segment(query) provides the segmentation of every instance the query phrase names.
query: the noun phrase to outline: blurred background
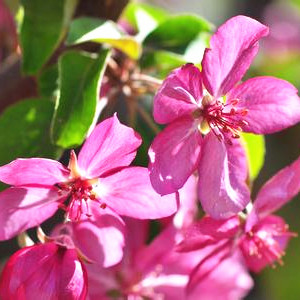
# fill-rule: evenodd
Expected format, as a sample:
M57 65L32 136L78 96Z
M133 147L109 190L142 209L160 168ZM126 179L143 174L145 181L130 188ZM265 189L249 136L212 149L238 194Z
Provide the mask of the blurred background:
M247 77L263 75L272 75L289 81L300 89L300 0L191 0L187 1L175 0L149 0L144 2L158 6L173 13L184 12L196 13L210 21L217 26L234 15L241 14L255 18L270 27L270 35L261 42L259 54L248 72ZM13 103L25 97L32 97L36 95L36 84L34 78L27 76L21 76L20 67L19 51L14 21L9 9L14 12L18 1L0 0L0 112ZM300 242L299 237L291 240L284 258L284 266L278 266L274 269L268 268L258 276L253 275L255 279L255 286L247 298L258 300L295 300L300 299ZM290 163L300 155L300 123L299 125L279 133L266 136L266 157L264 166L254 185L254 196L263 183L280 169ZM299 196L279 212L290 225L291 231L300 232L300 201ZM17 249L16 241L0 242L0 253L2 258ZM98 8L99 15L103 14L101 1L88 1L96 13ZM11 120L16 123L19 120Z

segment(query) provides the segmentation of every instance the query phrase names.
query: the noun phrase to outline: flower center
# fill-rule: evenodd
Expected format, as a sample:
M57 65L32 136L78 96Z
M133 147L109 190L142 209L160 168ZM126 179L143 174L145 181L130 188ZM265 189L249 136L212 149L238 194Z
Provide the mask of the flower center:
M287 224L277 224L273 223L270 227L262 228L257 231L252 231L248 232L243 240L242 244L242 248L249 256L272 265L273 265L276 260L281 266L283 263L282 258L285 254L283 245L287 242L289 238L297 236L294 232L290 232Z
M202 100L202 106L193 112L193 117L200 120L199 129L202 134L207 134L211 130L219 140L225 140L228 144L232 144L231 138L239 138L244 126L248 125L248 122L243 119L247 114L248 110L243 108L238 108L236 107L239 102L239 99L233 100L228 104L224 104L222 100L218 99L217 100L213 99L210 95L205 95Z
M101 203L97 198L93 188L93 184L97 183L97 179L84 180L80 178L76 179L66 183L62 183L58 184L59 189L66 192L69 194L68 201L68 205L62 204L59 207L66 211L66 219L73 221L79 221L84 213L87 217L91 217L91 215L88 204L89 200L96 201L100 203L100 207L104 209L106 207L105 203Z
M89 205L89 201L95 201L99 203L102 209L106 208L106 204L100 201L97 196L96 191L96 185L99 179L98 178L90 179L82 179L80 173L77 162L77 158L75 153L72 149L70 156L69 166L70 172L70 180L66 182L56 184L60 193L64 192L68 194L67 205L62 203L58 206L66 212L66 219L68 220L77 222L80 221L82 214L88 217L92 217L91 216Z

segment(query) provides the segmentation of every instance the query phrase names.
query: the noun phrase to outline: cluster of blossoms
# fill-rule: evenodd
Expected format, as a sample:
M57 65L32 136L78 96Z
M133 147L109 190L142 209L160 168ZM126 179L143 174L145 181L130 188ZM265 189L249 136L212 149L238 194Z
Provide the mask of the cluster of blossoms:
M204 54L201 70L193 64L187 64L173 71L163 82L154 99L154 118L157 123L168 124L155 138L149 150L149 168L130 166L142 141L134 130L120 123L116 115L98 124L86 140L79 153L71 152L68 168L54 160L40 158L18 159L0 168L0 181L12 186L0 193L0 240L7 240L43 223L59 210L64 211L64 222L56 227L49 236L39 234L40 243L22 248L7 261L0 279L0 299L184 299L239 299L245 296L253 284L248 270L257 272L281 259L289 239L295 235L282 218L272 214L300 191L300 158L279 172L263 186L252 205L248 183L249 170L246 152L240 136L242 131L257 134L270 134L300 122L300 99L294 86L283 80L271 77L258 77L239 83L258 51L258 40L268 34L268 27L246 16L238 16L229 20L217 30ZM161 232L149 243L149 219L160 219ZM206 215L199 220L198 198Z

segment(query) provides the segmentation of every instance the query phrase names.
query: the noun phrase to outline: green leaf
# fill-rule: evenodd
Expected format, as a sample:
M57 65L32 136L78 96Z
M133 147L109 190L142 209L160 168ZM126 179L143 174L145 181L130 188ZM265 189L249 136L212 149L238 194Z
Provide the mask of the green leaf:
M247 133L243 133L242 136L243 140L245 143L245 147L249 163L250 179L252 182L257 177L264 163L265 149L265 143L264 136L262 135L258 135Z
M156 51L146 52L141 58L140 65L142 69L149 69L148 73L152 71L153 69L152 74L152 75L163 79L167 76L169 72L178 67L186 63L186 60L180 55L170 52L162 50L158 50Z
M151 32L146 37L144 41L144 45L149 46L155 48L160 48L170 50L181 53L188 45L190 43L199 36L200 33L205 32L209 32L214 28L211 24L205 20L197 16L193 15L179 15L175 16L172 16L167 19L161 23Z
M57 64L53 64L43 70L37 80L39 92L40 95L47 98L53 99L55 100L58 94L58 66Z
M96 112L96 108L99 96L100 86L106 64L109 54L109 50L104 50L96 57L85 53L81 53L74 51L70 51L63 54L59 60L59 78L60 94L57 101L56 110L52 126L52 137L54 142L58 145L64 148L69 148L81 145L89 129L93 122Z
M139 58L141 50L140 44L131 36L126 35L125 33L121 31L115 23L111 21L106 21L99 19L93 18L83 17L75 20L71 23L70 30L66 42L69 45L82 43L86 42L90 42L103 43L108 44L122 51L132 58L135 59Z
M167 12L157 7L142 3L136 3L130 2L126 7L124 11L122 16L138 31L138 35L144 37L151 31L160 23L166 19L169 15Z
M44 99L27 99L7 108L0 116L0 163L1 165L19 157L41 157L56 158L60 156L61 150L57 147L51 144L50 139L50 125L54 110L54 103Z
M20 29L20 40L23 57L23 72L27 74L34 74L45 64L59 44L64 34L72 14L77 4L77 0L53 0L49 1L33 0L22 0L21 4L23 4L24 14Z

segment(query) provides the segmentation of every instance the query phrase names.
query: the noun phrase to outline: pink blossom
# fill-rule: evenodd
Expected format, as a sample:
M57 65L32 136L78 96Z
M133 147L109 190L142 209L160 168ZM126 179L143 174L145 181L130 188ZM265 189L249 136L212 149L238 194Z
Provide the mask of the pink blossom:
M176 299L180 300L185 299L195 300L200 298L204 300L216 299L235 300L245 296L253 285L252 280L245 268L237 258L233 258L225 260L212 272L190 293L186 294L186 287L189 279L189 275L203 255L203 251L196 251L188 253L179 253L174 251L174 247L176 238L176 231L174 227L170 226L160 233L150 245L146 246L143 239L137 239L143 243L138 246L135 241L132 246L134 239L130 240L125 249L126 254L118 265L104 269L96 265L87 265L89 281L89 296L91 300L96 299L104 300L114 296L117 298L136 299ZM138 230L138 237L148 236L140 233L146 228L137 223L141 221L134 221L134 228L138 228L143 230ZM230 268L230 272L224 272L225 268ZM135 229L132 233L133 234L137 232Z
M271 214L276 210L289 201L300 191L300 157L295 162L280 171L267 182L260 190L252 207L247 215L242 214L223 220L216 220L208 216L193 224L186 232L185 239L177 246L177 250L185 252L208 248L209 250L207 255L199 261L197 266L194 270L190 279L189 286L192 289L220 263L225 259L231 256L234 252L238 252L243 255L245 263L250 270L258 272L268 265L272 265L277 261L280 263L289 239L296 235L292 232L290 232L288 226L282 218Z
M0 279L0 296L2 300L22 299L31 300L41 299L48 300L52 299L81 300L86 299L87 289L87 273L84 265L78 258L75 249L69 249L52 242L48 243L35 245L21 249L11 256L5 266Z
M71 221L76 245L84 251L89 258L105 266L113 265L121 259L124 242L124 223L119 215L128 216L141 219L161 218L173 214L177 208L176 197L162 197L155 192L151 186L147 168L137 167L128 167L134 158L138 147L141 143L141 139L132 129L120 124L116 116L104 121L97 126L85 142L78 156L78 161L74 151L72 151L68 169L57 161L42 158L18 159L0 168L0 180L13 186L0 193L0 240L8 239L29 228L37 226L54 214L59 207L66 211L65 216L67 221ZM98 250L89 246L98 244Z
M125 221L129 230L123 258L119 264L109 268L104 269L96 265L87 265L89 281L89 299L107 299L114 296L118 298L135 299L147 298L152 299L199 299L200 294L202 300L218 299L235 300L245 296L254 283L240 260L237 256L224 261L200 283L191 293L187 294L186 289L190 273L201 258L207 254L207 249L184 253L176 252L174 246L182 239L184 230L195 218L195 203L194 199L195 181L192 176L180 191L181 205L173 220L164 229L149 245L145 245L149 234L149 224L141 221L127 218ZM230 268L230 272L223 273L225 268Z
M283 80L271 77L257 77L238 84L249 67L258 50L258 40L268 34L268 28L255 20L244 16L237 16L224 23L212 37L210 43L210 49L206 49L202 62L202 71L192 64L187 64L173 71L163 83L154 100L154 119L161 124L168 124L166 128L155 138L149 150L150 162L149 166L151 182L156 191L163 195L176 191L183 186L187 179L194 171L198 169L199 177L198 193L204 210L214 218L227 218L243 210L249 201L249 191L245 183L248 173L245 152L238 138L241 131L263 134L273 133L295 124L300 120L300 101L295 87Z

